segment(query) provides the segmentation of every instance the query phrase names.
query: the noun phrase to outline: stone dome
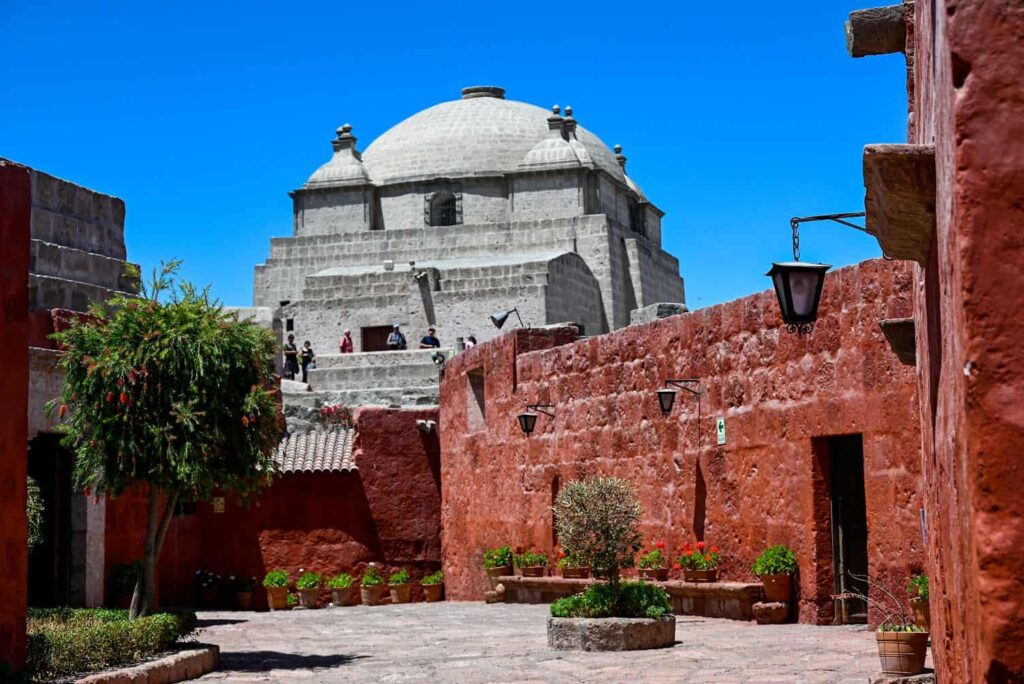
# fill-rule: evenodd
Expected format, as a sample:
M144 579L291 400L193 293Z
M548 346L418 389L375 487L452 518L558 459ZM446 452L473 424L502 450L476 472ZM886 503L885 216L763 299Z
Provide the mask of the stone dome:
M534 147L548 136L550 111L527 103L504 99L504 89L490 86L478 86L464 89L462 99L440 103L411 116L385 132L366 149L362 160L373 182L382 185L411 180L503 174L516 171ZM582 127L576 126L576 137L594 165L625 184L624 173L611 151L599 138Z

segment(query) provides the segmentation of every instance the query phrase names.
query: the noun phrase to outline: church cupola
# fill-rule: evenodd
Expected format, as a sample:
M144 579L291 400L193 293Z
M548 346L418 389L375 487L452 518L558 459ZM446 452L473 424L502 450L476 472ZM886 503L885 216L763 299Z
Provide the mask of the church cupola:
M369 176L362 162L362 156L356 147L357 138L352 134L352 126L347 123L337 129L337 136L332 142L334 153L332 159L318 169L307 181L303 187L307 188L342 185L361 184L369 182Z
M526 170L539 170L571 166L578 167L580 163L577 155L567 139L565 120L561 115L560 107L556 104L552 108L552 114L547 117L548 134L530 150L519 165L519 169Z

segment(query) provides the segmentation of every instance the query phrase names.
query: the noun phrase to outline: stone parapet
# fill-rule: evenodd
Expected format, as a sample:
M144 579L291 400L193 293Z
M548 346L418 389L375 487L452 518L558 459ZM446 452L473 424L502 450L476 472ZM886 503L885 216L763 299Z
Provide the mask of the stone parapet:
M132 667L93 674L77 680L79 684L113 684L150 683L171 684L198 678L214 670L219 662L219 647L215 645L201 645L190 648Z

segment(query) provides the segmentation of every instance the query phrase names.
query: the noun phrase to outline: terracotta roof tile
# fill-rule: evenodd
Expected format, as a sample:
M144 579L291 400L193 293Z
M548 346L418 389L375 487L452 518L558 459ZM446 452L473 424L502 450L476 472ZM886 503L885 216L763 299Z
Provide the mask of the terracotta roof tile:
M282 473L304 472L344 472L357 470L352 451L354 429L337 427L322 431L314 431L289 435L281 441L273 459Z

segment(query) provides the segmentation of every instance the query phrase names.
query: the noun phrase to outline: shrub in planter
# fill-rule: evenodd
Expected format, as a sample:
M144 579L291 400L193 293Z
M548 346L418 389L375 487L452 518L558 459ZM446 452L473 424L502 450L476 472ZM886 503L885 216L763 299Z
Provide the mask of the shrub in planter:
M288 589L290 582L290 577L286 571L282 569L276 569L267 573L263 581L263 585L266 590L269 608L272 610L283 610L289 608L288 599Z
M753 573L762 581L767 602L789 602L792 598L792 577L798 568L797 557L786 545L776 545L770 547L760 554L753 566Z
M258 582L255 577L230 576L234 597L234 606L236 610L246 611L251 610L251 606L252 592Z
M384 578L376 566L370 563L364 571L360 584L360 589L361 599L363 604L369 606L377 605L380 601L384 591Z
M425 602L437 602L442 599L443 589L443 572L439 570L431 574L424 576L421 582L424 595Z
M388 586L392 604L406 603L410 601L411 589L409 583L411 579L409 572L403 568L389 575L388 582Z
M516 555L515 560L516 567L520 569L524 577L542 577L546 575L547 569L549 561L546 555L537 551L532 551Z
M705 542L699 541L694 544L688 542L684 544L682 554L675 560L684 573L684 580L692 582L717 582L718 575L717 570L720 560L719 549L715 546L706 547Z
M355 580L349 573L341 573L328 580L327 585L331 591L332 597L332 603L336 606L350 606L355 604Z
M908 584L908 591L914 622L926 631L930 631L929 577L923 574L913 575Z
M658 618L672 613L672 607L668 595L661 587L640 581L627 581L614 586L610 584L595 584L590 586L582 593L558 599L551 604L550 612L553 617L590 618L622 617L629 618Z
M668 572L663 551L666 547L665 541L659 540L654 543L654 549L643 554L640 558L637 564L642 578L647 580L664 581L668 579Z
M296 582L296 588L298 591L300 605L305 608L313 609L319 607L319 597L321 586L323 582L322 575L314 572L302 572Z
M582 561L573 554L566 554L563 550L559 549L557 553L559 557L557 564L564 578L579 579L587 579L590 575L590 568Z
M483 566L487 574L491 580L501 576L507 576L512 574L513 554L511 549L508 545L485 550L483 557Z

